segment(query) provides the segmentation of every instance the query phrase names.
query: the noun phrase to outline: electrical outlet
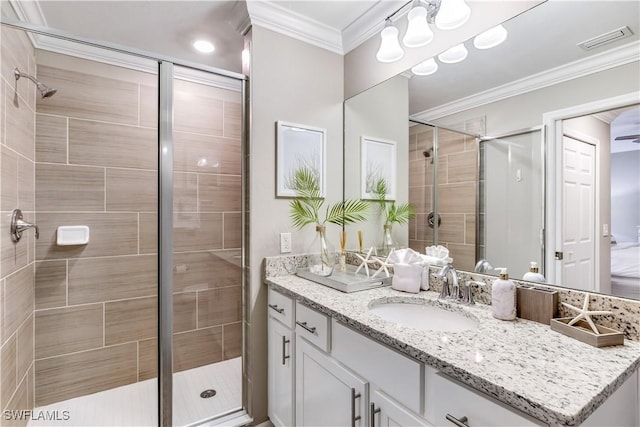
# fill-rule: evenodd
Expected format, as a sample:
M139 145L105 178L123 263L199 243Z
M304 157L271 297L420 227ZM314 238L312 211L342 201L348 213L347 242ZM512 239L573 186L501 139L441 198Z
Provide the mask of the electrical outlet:
M280 253L290 253L292 249L291 250L292 245L291 238L291 233L280 233Z
M609 226L608 224L604 224L603 223L602 228L603 237L608 237L609 235Z

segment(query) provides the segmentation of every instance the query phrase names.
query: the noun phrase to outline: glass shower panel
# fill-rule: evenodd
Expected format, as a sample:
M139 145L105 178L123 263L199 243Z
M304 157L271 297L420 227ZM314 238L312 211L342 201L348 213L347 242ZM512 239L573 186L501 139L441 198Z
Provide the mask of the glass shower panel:
M1 161L2 263L0 283L3 297L2 369L1 404L3 410L17 410L11 417L26 416L21 410L33 410L29 425L157 425L157 386L156 375L157 331L157 107L157 63L136 58L136 69L40 49L36 50L25 32L2 25L1 131ZM39 226L39 237L30 229L15 243L9 236L8 216L15 207L21 209L26 220ZM57 91L53 96L42 98L29 78L14 78L15 67ZM60 241L65 237L62 226L87 226L89 240ZM67 49L87 52L87 47L68 41ZM128 55L117 54L118 63L133 63Z
M434 128L428 125L413 123L409 130L409 202L414 206L415 216L409 221L409 247L421 253L425 253L425 247L434 245L434 229L428 226L428 215L433 212L433 186L435 169L434 164L435 155L434 148Z
M483 214L481 233L484 244L484 257L495 267L508 267L510 276L520 277L527 272L531 261L536 261L543 272L543 238L544 216L543 177L544 171L542 166L543 152L542 135L540 129L506 137L482 140L482 172L481 187Z
M174 281L173 342L173 425L191 425L221 417L242 409L242 302L241 163L241 86L239 81L179 67L174 67L174 201L173 230Z

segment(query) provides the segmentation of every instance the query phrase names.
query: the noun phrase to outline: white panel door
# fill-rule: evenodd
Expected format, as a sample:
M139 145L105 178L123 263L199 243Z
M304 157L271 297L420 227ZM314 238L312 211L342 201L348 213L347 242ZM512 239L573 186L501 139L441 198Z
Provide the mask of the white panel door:
M596 181L595 172L595 147L565 135L563 139L562 178L562 250L563 254L562 267L562 285L583 290L595 290L595 238L596 234L595 213L595 185Z
M269 362L268 375L268 413L273 424L277 427L286 427L294 425L294 363L295 351L293 331L269 315L268 324L268 344L269 348L268 355Z

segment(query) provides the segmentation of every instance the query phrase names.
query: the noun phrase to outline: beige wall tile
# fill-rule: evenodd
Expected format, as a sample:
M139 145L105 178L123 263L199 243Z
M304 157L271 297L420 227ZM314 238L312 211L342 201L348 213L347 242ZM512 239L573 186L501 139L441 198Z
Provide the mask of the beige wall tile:
M478 180L478 171L477 173L478 159L477 152L473 151L468 151L463 153L453 154L448 156L448 167L447 174L449 183L465 182L472 181L474 182Z
M35 211L35 205L34 166L34 162L21 156L18 159L18 206L19 208L25 212L30 211L30 212Z
M227 253L215 251L215 252L174 253L174 275L173 280L174 288L174 292L183 292L210 289L218 287L240 286L241 282L241 271L240 267L228 261L223 256Z
M38 64L38 78L58 91L53 97L46 99L46 102L37 102L37 112L80 118L131 124L138 124L138 85L128 82L106 77L52 67Z
M157 214L153 213L139 213L139 228L138 232L139 240L139 253L144 254L148 254L157 253L157 241L158 227L157 220L158 222Z
M433 128L429 126L423 125L418 125L419 130L416 136L416 148L417 154L421 153L428 150L434 146L433 141L434 135ZM433 152L431 155L433 156Z
M441 214L442 222L438 232L438 241L441 242L464 244L465 223L464 214Z
M2 275L6 276L27 265L29 261L29 238L22 238L19 242L14 243L9 235L4 233L0 239L1 251L1 267ZM4 214L0 216L0 230L10 230L10 214ZM26 221L32 222L34 218L33 214L24 213L24 217ZM23 236L30 234L33 231L27 231Z
M444 156L465 151L465 136L457 132L447 130L443 129L438 129L438 156Z
M0 353L0 380L2 381L0 389L0 405L5 408L11 396L14 392L17 385L16 380L17 365L16 354L16 336L12 335L2 346Z
M15 394L8 403L6 409L12 411L33 409L29 405L29 393L28 389L29 387L28 378L23 377L17 387ZM3 417L3 427L24 426L28 425L28 421L26 417L20 420L18 416L16 419L8 420L6 421Z
M35 407L34 402L34 365L33 363L29 370L28 375L28 406L29 408L33 408Z
M35 114L32 108L26 100L20 97L17 98L17 103L14 103L14 97L15 91L12 89L5 92L5 136L4 143L10 148L31 160L35 158L35 135L34 130ZM32 86L31 82L22 79L18 81L18 86ZM12 79L8 81L13 81L16 79Z
M221 288L202 291L198 291L198 327L201 328L219 325L241 321L242 310L241 289L240 285L235 287Z
M202 212L241 212L241 180L239 176L211 175L201 174L199 177L199 210Z
M150 211L155 212L158 208L158 202L157 193L158 183L157 172L151 171L124 169L116 169L106 168L106 207L107 211Z
M175 293L173 296L173 332L177 333L186 331L196 329L196 323L197 303L196 292L190 292L186 293Z
M447 246L450 252L450 256L454 259L454 263L457 269L469 271L473 271L476 263L475 252L475 245L468 245L448 244Z
M173 198L173 206L174 212L197 212L197 174L191 173L174 173Z
M5 103L6 83L0 78L0 144L4 144L5 131Z
M35 311L35 358L39 359L102 347L104 342L103 337L103 304L92 304L80 306Z
M4 146L0 146L0 172L1 176L0 183L0 210L7 212L11 212L14 208L19 208L18 201L18 154Z
M157 131L153 129L83 120L69 119L69 163L74 164L157 170Z
M430 191L430 187L421 186L419 187L409 187L409 202L413 205L415 213L425 213L426 211L425 199L429 196Z
M105 305L105 346L152 338L157 336L157 298L151 297L108 302Z
M155 378L157 377L157 338L139 341L138 342L138 358L139 356L138 364L139 368L138 377L139 381Z
M35 310L49 308L62 307L66 305L67 289L67 260L60 260L56 261L37 262L35 265Z
M140 125L146 127L157 128L158 120L158 90L157 85L150 86L145 84L140 84Z
M2 76L8 82L13 82L15 79L13 73L16 66L20 71L29 73L29 58L30 54L33 49L30 45L24 31L8 27L3 25L0 30L0 36L2 39L2 43L0 43L0 51L1 59L0 63ZM22 81L18 88L20 94L26 99L30 98L27 94L28 82Z
M174 170L181 172L193 172L213 174L223 174L240 175L241 171L241 147L239 139L232 139L213 136L179 132L174 132Z
M181 371L198 367L217 362L222 360L222 327L215 327L174 334L174 343L173 364L174 372Z
M232 138L240 139L241 135L241 119L242 115L241 104L238 102L224 102L224 129L223 133L225 137Z
M223 215L224 225L224 245L223 245L225 249L240 248L242 245L242 238L241 234L242 230L241 217L242 217L241 213L226 213Z
M416 240L419 240L427 242L427 246L431 246L433 243L433 229L427 226L427 214L418 214L415 216L416 226ZM424 248L419 252L424 253Z
M441 213L475 213L476 207L476 184L472 182L470 183L451 184L439 185L438 188L438 208Z
M173 248L176 252L218 249L222 248L223 229L222 214L212 213L174 213L173 244Z
M475 245L476 241L476 215L470 214L465 214L465 243L468 244Z
M36 114L36 131L35 136L36 140L36 161L50 163L67 163L67 118L65 117L40 114Z
M68 297L70 305L151 296L157 295L157 258L151 254L142 256L131 256L100 258L80 259L69 260Z
M191 84L189 88L185 91L180 83L174 86L174 129L179 132L187 132L218 136L222 136L223 132L223 101L217 98L213 97L205 91L199 90L202 85L197 85Z
M242 322L236 322L238 323L228 324L223 326L223 359L225 360L242 356Z
M34 309L34 269L32 264L5 278L5 283L4 302L5 306L4 315L4 337L6 338L13 334L24 321L30 316Z
M409 185L416 187L425 185L426 181L426 174L430 168L427 167L428 163L425 159L421 159L409 161Z
M40 238L36 241L37 260L81 257L89 257L138 254L138 241L137 236L138 220L137 213L38 213L38 224L40 228ZM57 227L64 225L87 225L90 230L90 242L86 245L62 246L56 246Z
M16 342L17 356L16 365L17 377L19 381L26 375L34 360L34 317L31 313L28 318L19 328L16 335Z
M35 405L40 406L84 395L93 393L136 382L137 378L137 343L129 343L121 345L114 346L35 361Z
M75 211L104 211L105 185L103 168L47 164L36 164L35 172L36 178L36 186L35 193L37 210L48 212Z

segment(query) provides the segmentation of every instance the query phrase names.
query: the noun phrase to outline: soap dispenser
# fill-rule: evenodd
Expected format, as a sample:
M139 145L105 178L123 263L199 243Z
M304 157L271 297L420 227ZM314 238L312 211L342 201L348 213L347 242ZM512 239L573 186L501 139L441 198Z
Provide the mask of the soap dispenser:
M523 280L533 282L542 283L546 283L546 280L544 276L540 273L536 262L532 261L531 263L530 261L530 268L528 272L524 274L523 279Z
M507 272L507 268L495 268L500 272L499 279L495 280L492 285L492 311L495 318L503 320L514 320L516 317L516 285L510 280Z

